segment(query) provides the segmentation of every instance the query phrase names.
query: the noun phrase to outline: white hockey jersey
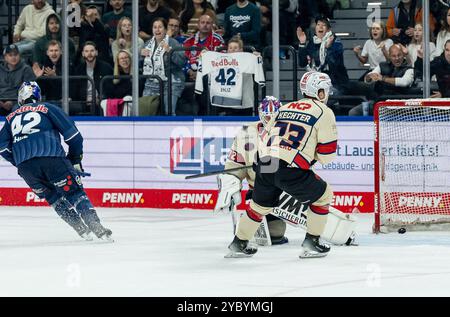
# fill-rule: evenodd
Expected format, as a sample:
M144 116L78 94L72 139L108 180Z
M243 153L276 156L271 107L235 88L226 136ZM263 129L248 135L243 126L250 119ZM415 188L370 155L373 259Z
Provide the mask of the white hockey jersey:
M262 141L258 147L260 157L268 156L280 158L292 166L307 170L317 161L323 164L331 162L335 157L337 153L337 130L335 117L333 111L324 104L316 100L307 98L286 104L281 107L277 116L270 121L263 132L260 134Z
M255 82L261 85L265 85L265 81L262 63L262 57L249 53L244 52L236 53L224 53L208 51L201 54L199 61L199 66L195 84L195 92L200 95L203 91L203 76L210 75L210 86L209 91L211 104L215 106L234 108L243 108L243 90L244 74L253 74Z

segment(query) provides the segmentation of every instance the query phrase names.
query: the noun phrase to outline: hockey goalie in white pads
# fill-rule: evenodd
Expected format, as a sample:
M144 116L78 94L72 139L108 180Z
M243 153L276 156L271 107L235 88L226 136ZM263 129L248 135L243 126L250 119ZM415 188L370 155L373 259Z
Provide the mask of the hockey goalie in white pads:
M280 197L280 205L264 218L254 237L255 242L260 245L284 244L289 240L284 236L286 229L286 223L306 230L306 224L308 204L297 201L287 193L283 193ZM256 152L257 137L264 125L277 113L282 104L274 97L268 96L261 103L259 107L260 121L244 127L235 138L225 166L225 170L241 166L248 166L253 164ZM215 212L231 212L233 221L233 230L235 231L240 214L234 211L241 202L242 181L247 178L250 188L254 185L255 175L253 170L249 168L227 174L218 174L219 194L215 208ZM356 222L352 216L346 215L335 208L331 208L327 223L322 238L327 241L336 245L354 244ZM251 188L247 195L247 199L251 198Z

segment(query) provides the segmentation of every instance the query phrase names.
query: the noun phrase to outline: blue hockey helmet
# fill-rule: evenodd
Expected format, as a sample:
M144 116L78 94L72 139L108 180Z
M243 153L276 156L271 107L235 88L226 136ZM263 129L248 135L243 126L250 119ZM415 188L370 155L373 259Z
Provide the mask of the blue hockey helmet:
M30 99L34 101L35 102L41 101L41 90L37 82L33 81L25 81L27 82L23 82L23 83L19 89L18 96L18 102L20 106L24 105L26 101Z
M260 119L264 126L271 120L271 118L277 114L282 104L276 97L270 96L266 96L260 103L258 108L258 112Z

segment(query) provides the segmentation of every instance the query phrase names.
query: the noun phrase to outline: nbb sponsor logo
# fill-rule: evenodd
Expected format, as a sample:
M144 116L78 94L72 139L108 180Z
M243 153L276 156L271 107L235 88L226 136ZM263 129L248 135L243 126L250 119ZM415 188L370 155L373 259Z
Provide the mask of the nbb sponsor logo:
M233 138L219 137L207 137L203 138L197 137L188 137L184 138L170 138L170 172L174 174L186 174L188 175L200 173L205 173L224 169L227 154L233 142Z
M212 194L190 193L173 193L172 196L172 204L213 204L212 195Z
M441 204L443 198L438 196L432 197L409 196L409 197L404 196L400 196L399 198L399 202L398 203L399 207L420 207L439 208L443 208L445 204Z
M143 194L144 193L118 193L104 192L102 198L102 202L105 203L126 203L131 204L144 203Z

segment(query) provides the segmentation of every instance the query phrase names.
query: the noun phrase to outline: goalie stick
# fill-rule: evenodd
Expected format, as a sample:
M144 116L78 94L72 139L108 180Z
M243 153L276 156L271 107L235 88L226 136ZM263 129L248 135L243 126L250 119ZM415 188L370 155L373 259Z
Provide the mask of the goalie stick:
M190 175L185 177L186 180L210 176L221 174L228 172L236 171L249 168L252 168L252 165L248 166L245 166L224 170L209 172L200 174Z

